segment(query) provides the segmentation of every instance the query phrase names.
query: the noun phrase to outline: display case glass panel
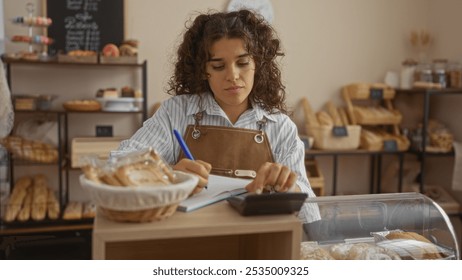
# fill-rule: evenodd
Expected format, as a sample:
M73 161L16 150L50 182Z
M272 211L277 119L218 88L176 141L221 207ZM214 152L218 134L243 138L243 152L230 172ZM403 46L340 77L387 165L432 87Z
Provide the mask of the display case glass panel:
M317 221L303 225L305 235L302 245L302 258L311 258L306 255L307 249L311 250L316 246L331 254L335 251L340 249L345 255L336 258L352 259L356 258L387 259L385 255L389 255L391 259L459 259L460 256L455 232L448 216L440 206L425 195L418 193L395 193L391 194L376 194L339 196L308 198L305 203L315 203L319 208L321 219ZM353 244L358 244L372 252L371 245L384 254L370 256L362 255L362 257L352 255L348 256L349 250L359 246Z

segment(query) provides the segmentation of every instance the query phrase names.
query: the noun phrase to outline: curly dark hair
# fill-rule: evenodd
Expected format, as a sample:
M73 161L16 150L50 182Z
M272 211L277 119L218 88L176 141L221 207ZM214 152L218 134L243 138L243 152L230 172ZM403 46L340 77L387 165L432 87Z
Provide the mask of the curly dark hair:
M287 114L285 99L285 88L281 80L281 72L275 58L285 56L281 50L280 41L277 37L274 29L260 16L248 10L240 10L227 13L217 12L210 12L197 16L184 33L183 40L178 49L174 72L168 83L169 87L167 91L169 95L200 94L207 91L211 91L207 80L206 65L211 56L209 51L213 43L223 38L238 38L243 40L247 50L255 62L255 68L254 86L248 98L261 106L267 111L272 113L278 110Z

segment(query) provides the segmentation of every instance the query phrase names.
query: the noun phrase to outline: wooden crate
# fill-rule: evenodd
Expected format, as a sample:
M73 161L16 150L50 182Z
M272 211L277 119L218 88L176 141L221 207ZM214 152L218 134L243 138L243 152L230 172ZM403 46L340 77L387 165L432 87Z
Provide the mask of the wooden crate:
M314 140L313 143L314 148L324 150L353 150L358 148L360 144L361 126L357 125L351 125L345 126L346 131L347 129L348 135L346 136L334 136L333 131L334 127L330 126L314 126L306 125L306 129L309 136L313 137Z
M84 137L80 138L73 138L71 148L71 168L78 168L82 166L81 160L83 157L91 155L96 155L99 159L104 160L108 159L110 152L117 149L119 145L122 140L127 139L126 137Z
M317 196L323 196L325 192L324 191L325 182L324 177L317 164L316 160L312 159L306 159L305 162L306 170L309 181L314 192Z

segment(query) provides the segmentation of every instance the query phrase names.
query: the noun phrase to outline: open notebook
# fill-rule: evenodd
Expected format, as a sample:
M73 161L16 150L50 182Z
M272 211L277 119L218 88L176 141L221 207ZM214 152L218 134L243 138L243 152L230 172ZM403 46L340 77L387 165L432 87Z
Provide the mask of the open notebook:
M179 211L187 212L192 211L217 202L228 198L232 196L241 194L246 192L245 186L251 182L251 180L213 175L210 175L208 181L207 189L203 189L200 193L196 194L180 203L177 209Z

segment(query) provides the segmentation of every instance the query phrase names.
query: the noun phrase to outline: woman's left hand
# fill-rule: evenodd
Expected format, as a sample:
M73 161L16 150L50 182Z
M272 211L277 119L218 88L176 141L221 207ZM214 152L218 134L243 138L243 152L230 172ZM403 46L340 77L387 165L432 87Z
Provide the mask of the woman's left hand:
M264 189L269 191L273 190L277 192L286 192L294 186L296 182L297 178L297 174L292 171L286 166L276 163L265 162L259 169L257 173L256 177L251 183L246 186L247 191L257 193L262 193Z

